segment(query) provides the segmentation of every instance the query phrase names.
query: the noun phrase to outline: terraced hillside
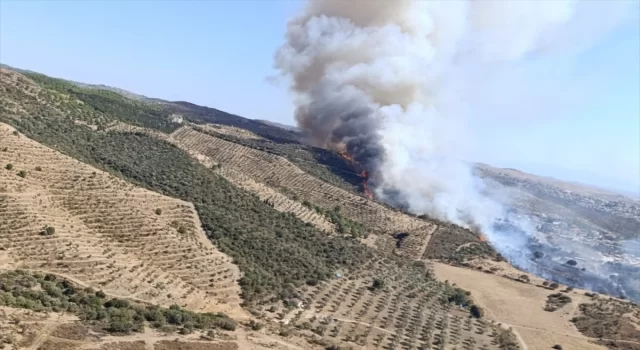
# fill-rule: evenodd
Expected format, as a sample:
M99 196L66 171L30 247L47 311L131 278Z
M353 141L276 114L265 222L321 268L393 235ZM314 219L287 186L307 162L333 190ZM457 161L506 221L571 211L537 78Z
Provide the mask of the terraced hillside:
M550 287L502 262L477 257L500 258L474 233L454 225L408 215L366 198L353 189L322 178L325 164L314 164L308 148L295 160L296 145L285 141L285 152L274 145L276 134L266 134L258 121L247 122L247 131L230 116L218 116L223 126L201 124L217 110L181 103L136 101L109 91L82 88L64 81L33 74L27 76L2 69L0 84L0 122L4 122L0 136L0 259L2 268L54 272L59 286L91 286L95 289L72 288L52 289L48 275L29 271L40 282L17 290L0 283L0 332L9 330L11 343L32 349L122 349L169 350L284 349L548 349L556 342L568 350L603 349L592 336L582 336L570 321L579 304L591 303L593 298L566 291L575 301L551 313L544 310ZM225 310L235 319L248 318L235 329L195 330L194 315L183 317L172 301L196 311ZM128 314L133 327L145 322L149 327L113 335L92 327L106 319L83 319L86 305L108 312L111 321ZM579 324L588 334L602 334L595 327L608 309L584 309L584 318ZM612 345L635 344L634 333L616 326L608 313L611 329L620 331ZM500 264L510 271L504 275L490 264ZM544 325L526 315L543 315ZM195 110L204 113L195 121L190 119ZM157 320L158 312L166 316L167 325ZM40 311L21 312L13 308L35 308ZM30 328L11 319L17 314ZM127 299L128 303L105 301L110 298ZM164 311L143 301L170 307ZM70 303L64 309L54 298Z
M266 316L281 318L286 331L319 336L357 344L367 349L492 349L496 348L515 349L519 346L513 334L491 322L471 317L468 311L460 306L470 306L471 301L463 290L425 277L425 266L421 264L406 265L378 259L369 262L351 273L349 278L336 278L327 283L305 287L298 298L305 303L303 308L279 310L272 306L264 311Z
M321 181L301 170L285 158L227 141L195 130L189 127L183 127L171 134L171 138L177 141L183 147L208 157L215 162L223 169L229 169L243 174L256 181L272 188L281 190L302 201L306 200L325 209L330 209L340 205L340 211L349 218L359 222L365 223L372 233L389 235L397 233L407 233L408 237L404 243L401 251L406 256L419 259L426 249L430 236L436 228L435 224L409 216L398 211L392 210L376 202Z
M51 272L69 277L85 285L104 290L110 294L148 301L167 306L176 303L197 311L224 311L231 314L242 314L239 308L238 268L232 264L229 257L219 252L203 234L200 221L192 204L139 188L113 176L72 159L27 138L8 125L0 124L0 242L0 268L18 268Z

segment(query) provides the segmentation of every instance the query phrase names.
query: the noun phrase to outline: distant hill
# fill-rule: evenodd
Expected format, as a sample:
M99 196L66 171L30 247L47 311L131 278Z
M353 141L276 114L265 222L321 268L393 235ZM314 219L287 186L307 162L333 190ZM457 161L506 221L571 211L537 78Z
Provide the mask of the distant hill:
M296 129L271 122L255 120L189 102L154 99L112 87L71 82L34 72L1 68L0 79L0 237L0 344L20 342L17 347L35 349L287 349L374 349L467 348L499 350L550 348L559 343L577 349L600 349L605 340L619 346L636 342L637 316L637 306L614 298L598 298L575 288L592 271L564 264L568 257L553 250L536 264L562 273L553 283L509 265L479 232L424 216L413 215L365 196L358 166L340 157L335 151L305 145ZM484 177L522 193L522 203L516 209L518 215L539 214L542 232L553 239L572 239L564 228L574 228L592 244L610 249L606 254L618 254L616 244L634 225L625 206L584 195L573 198L555 186L510 170L482 168ZM627 262L613 266L615 276L629 277L629 291L639 270ZM608 295L623 295L602 282ZM540 212L549 208L554 217L542 216ZM548 298L555 288L558 295Z

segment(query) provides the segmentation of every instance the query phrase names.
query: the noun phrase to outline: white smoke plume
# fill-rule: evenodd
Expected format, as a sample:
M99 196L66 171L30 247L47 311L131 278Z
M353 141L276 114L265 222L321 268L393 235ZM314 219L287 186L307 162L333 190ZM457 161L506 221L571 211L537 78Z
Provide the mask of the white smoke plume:
M618 1L585 1L569 0L547 1L508 0L450 1L375 0L370 1L327 0L308 2L302 13L288 23L285 43L276 53L275 66L290 82L295 98L297 123L309 134L314 145L346 151L367 169L377 198L406 208L416 214L428 214L466 226L479 227L501 252L516 251L523 243L493 229L496 220L503 217L505 205L500 198L486 196L482 182L473 176L470 166L459 158L473 145L466 144L465 119L490 120L492 116L474 114L470 87L482 86L482 79L491 79L491 74L463 74L467 72L494 72L502 66L517 63L531 56L564 53L586 48L619 22L630 3ZM503 84L491 90L508 96L509 89L517 89L518 80L502 79Z

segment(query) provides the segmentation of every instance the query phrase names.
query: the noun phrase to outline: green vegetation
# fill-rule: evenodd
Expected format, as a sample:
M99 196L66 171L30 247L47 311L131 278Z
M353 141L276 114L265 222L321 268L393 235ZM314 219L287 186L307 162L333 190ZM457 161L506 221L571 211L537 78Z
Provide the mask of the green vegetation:
M474 304L472 305L471 305L469 310L470 310L471 315L476 318L482 318L484 314L484 313L483 309L478 306Z
M478 257L482 257L494 259L497 258L497 253L488 243L481 240L478 235L467 229L448 223L442 222L438 222L438 228L431 239L423 257L425 258L441 260L454 265L463 265L468 261Z
M99 89L83 88L69 82L59 79L48 77L44 75L36 73L27 73L25 75L33 80L44 88L69 96L68 106L64 111L74 115L88 112L94 116L108 116L129 124L156 129L165 132L170 132L178 128L179 124L175 124L170 121L170 112L163 110L161 106L127 98L117 93L111 91ZM71 102L75 99L81 101L81 104ZM56 94L52 94L53 98L58 97ZM86 119L78 115L78 119Z
M27 113L17 116L0 104L0 121L12 124L27 136L79 160L105 170L132 183L163 194L194 203L207 235L223 252L231 256L244 273L240 282L245 300L249 302L268 295L277 295L310 279L325 280L337 270L358 265L372 256L367 248L349 239L341 237L327 237L315 228L306 225L292 214L278 212L255 196L236 187L188 156L185 152L163 141L141 134L127 134L92 130L74 122L85 111L89 112L84 117L87 122L100 125L123 121L167 131L166 125L157 118L141 112L131 116L121 116L120 107L138 108L144 102L128 101L117 107L102 107L101 100L85 98L83 104L67 104L63 114L50 104L42 104L19 89L9 87L9 97L21 104ZM78 88L68 83L45 77L38 77L43 87L54 87L58 91L40 90L41 99L45 101L66 101L60 95L60 90L84 97L91 95L110 96L114 93ZM126 99L116 94L114 100Z
M471 305L472 301L470 297L470 292L466 291L463 289L456 287L449 287L445 293L445 297L446 297L448 302L455 304L459 306L466 307Z
M640 337L640 325L638 321L640 314L640 310L634 304L614 299L598 298L595 302L580 304L579 306L580 314L570 320L572 321L580 332L589 337L610 339L611 341L601 342L601 344L617 349L636 349L627 341L636 342ZM617 342L619 340L624 342Z
M157 215L161 215L162 213L162 209L158 208L155 210L155 214Z
M40 232L41 235L50 236L54 234L55 234L55 228L51 226L46 226L44 230Z
M315 210L318 214L323 215L331 222L336 225L338 232L344 234L349 234L355 238L362 237L367 238L366 228L364 225L356 221L350 219L342 215L339 206L333 207L335 208L329 210L325 210L321 208L310 203L309 201L305 200L302 204L310 209Z
M499 331L495 338L498 345L500 349L505 350L516 350L520 349L519 343L516 337L511 328L507 330L503 330Z
M17 174L18 176L22 178L26 178L26 174L27 175L26 171L22 170L20 170Z
M385 285L385 281L383 279L375 278L374 279L372 284L372 288L376 290L383 289Z
M196 313L184 310L175 304L168 309L134 303L121 299L108 299L102 291L96 292L89 288L85 289L80 288L63 279L51 274L46 275L17 270L0 274L0 305L40 311L69 312L77 315L85 322L105 331L116 333L142 332L146 324L168 331L187 329L200 329L204 330L216 328L231 330L235 330L235 322L222 313Z
M5 168L5 169L10 170L14 169L13 168L13 165L10 163L6 165Z
M279 143L263 139L252 139L242 138L231 135L214 132L209 129L195 128L199 131L221 139L236 143L255 149L281 156L285 158L309 174L325 182L352 192L357 192L360 184L362 180L359 175L352 171L346 161L335 153L327 150L309 146L288 140L285 142Z
M547 299L545 307L545 311L553 312L567 304L571 303L572 299L568 295L561 293L555 293L548 296Z

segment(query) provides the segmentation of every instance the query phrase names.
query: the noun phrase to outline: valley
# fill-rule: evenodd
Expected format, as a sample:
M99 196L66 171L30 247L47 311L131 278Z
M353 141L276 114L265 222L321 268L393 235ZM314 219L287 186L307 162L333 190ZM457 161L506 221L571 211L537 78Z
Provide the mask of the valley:
M154 349L158 350L299 349L545 349L561 343L563 349L637 349L637 334L626 330L604 341L585 326L578 329L572 320L582 314L583 305L595 304L610 297L591 298L582 290L561 291L572 298L571 304L553 312L544 311L547 296L568 288L546 288L549 282L510 267L478 233L426 217L417 217L364 197L357 170L332 152L299 145L291 131L192 105L131 99L111 91L80 87L65 81L33 74L25 75L2 68L0 83L0 246L0 262L3 274L18 270L36 274L49 274L77 288L103 292L106 299L127 299L137 311L153 306L170 310L173 306L195 314L220 313L236 322L233 330L214 326L182 331L184 324L164 329L155 327L150 319L139 320L145 329L114 334L98 321L88 320L72 308L30 307L0 298L0 329L15 338L4 346L8 349ZM628 306L611 312L630 320L624 327L637 327L637 305L618 300ZM42 299L35 283L3 291ZM18 324L34 324L26 330Z

